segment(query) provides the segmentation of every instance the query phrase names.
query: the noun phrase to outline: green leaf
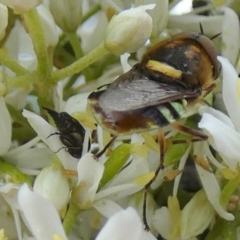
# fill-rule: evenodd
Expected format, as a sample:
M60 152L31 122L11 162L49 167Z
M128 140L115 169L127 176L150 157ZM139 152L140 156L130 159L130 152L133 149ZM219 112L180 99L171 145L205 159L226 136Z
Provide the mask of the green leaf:
M189 144L188 143L184 143L182 144L175 144L170 147L167 151L165 155L164 161L164 165L167 166L175 163L179 161L188 148ZM172 140L184 140L189 139L189 136L182 133L178 133Z
M237 225L235 221L227 221L223 219L219 218L214 226L207 236L206 239L207 240L237 240L236 229L237 231Z
M115 149L114 150L111 155L107 160L105 163L105 168L102 179L101 179L98 190L102 189L123 167L127 161L130 155L131 151L131 145L129 144L121 144Z
M226 206L227 202L228 204L229 199L232 195L237 189L239 185L240 181L240 170L238 174L235 178L234 178L228 181L228 182L224 187L221 193L220 201L221 205Z
M0 160L0 179L5 178L3 179L7 178L9 182L20 184L22 183L26 183L29 185L31 185L31 181L28 175L25 174L21 172L18 168L11 164L7 163L2 160Z

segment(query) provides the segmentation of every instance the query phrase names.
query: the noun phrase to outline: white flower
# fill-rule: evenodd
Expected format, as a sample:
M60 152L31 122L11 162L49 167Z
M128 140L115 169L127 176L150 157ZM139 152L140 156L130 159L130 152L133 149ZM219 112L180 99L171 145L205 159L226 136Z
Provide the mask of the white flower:
M40 140L36 138L20 146L11 149L12 127L12 121L3 97L0 97L0 113L1 111L0 120L0 143L1 141L0 150L0 155L3 159L9 163L11 163L20 168L26 172L33 174L32 169L38 169L48 164L52 153L47 150L49 149L43 148L31 148Z
M80 160L78 164L77 171L78 169L78 182L76 186L73 191L73 196L72 201L73 201L78 205L80 209L87 209L91 208L101 179L103 174L104 169L104 165L95 159L93 154L89 153L86 153Z
M1 228L5 230L6 235L9 238L17 239L21 239L21 234L22 236L21 229L21 225L18 210L17 194L19 186L16 184L10 183L6 183L8 184L0 185L0 200L1 204L0 211L0 222ZM10 217L9 213L9 206L10 208L12 213Z
M39 174L36 178L34 182L34 186L33 188L34 192L35 192L49 200L56 207L57 211L60 211L67 203L69 199L70 193L70 189L69 185L68 180L63 174L61 167L56 163L44 168L43 168Z
M200 156L201 157L207 156L212 163L218 168L222 169L227 167L233 171L236 171L239 166L240 160L240 155L239 151L240 145L240 132L239 134L240 126L239 122L240 116L240 110L238 94L238 77L236 72L228 60L223 57L218 57L218 60L222 63L223 77L223 97L225 105L229 115L229 117L218 111L210 108L199 109L202 114L202 118L198 126L205 131L209 136L209 142L221 156L225 166L220 163L218 163L211 153L208 147L205 147ZM219 185L214 174L205 170L201 166L196 165L200 177L208 198L211 203L220 216L228 220L233 220L235 217L231 214L226 212L225 209L221 206L219 201L221 193Z
M208 227L210 223L214 218L214 210L212 206L208 200L206 195L203 190L200 190L199 192L195 194L193 198L187 203L182 211L181 216L181 223L180 227L181 231L181 237L182 239L186 239L194 237L202 233Z
M239 150L240 146L240 121L239 123L240 115L240 106L238 94L238 77L236 72L233 67L228 60L222 57L217 57L222 64L223 74L223 99L230 118L230 119L222 113L218 112L217 110L207 109L203 110L202 117L201 121L199 123L199 127L201 128L209 134L210 134L209 140L212 145L218 152L222 156L223 160L228 167L235 171L240 162L240 154ZM221 129L221 131L218 130Z
M0 156L1 156L5 155L8 151L10 147L11 143L12 130L11 119L10 115L7 108L3 97L0 97L0 113L1 111L0 120L0 133L1 131L0 138L0 143L1 141L0 148Z
M57 28L55 24L54 20L47 8L46 8L42 5L41 5L36 8L41 19L42 27L44 33L45 41L47 47L51 46L52 47L56 46L58 42L58 35Z
M64 231L60 218L54 206L46 199L36 193L31 191L25 183L19 190L18 195L18 201L20 209L22 212L28 227L30 231L37 240L52 240L56 236L62 237L60 239L66 240L67 238Z
M228 59L232 64L235 64L238 58L238 54L240 47L240 30L239 19L237 14L233 9L226 7L223 8L224 12L224 15L222 29L222 55Z
M0 4L1 3L13 9L15 13L21 14L31 10L32 9L39 5L42 1L43 0L0 0Z
M144 230L143 225L140 218L137 213L133 208L130 207L125 210L122 210L117 213L111 217L98 235L96 239L97 240L104 240L109 239L120 240L124 239L125 240L154 240L156 239L151 233Z
M131 199L132 195L142 189L143 185L141 186L134 184L134 180L142 174L148 172L148 165L145 159L139 157L129 157L133 160L130 165L121 171L109 182L102 187L100 182L102 179L104 171L104 167L103 162L106 160L102 157L97 161L91 153L87 153L80 159L77 167L78 173L78 182L76 186L73 190L71 201L76 205L82 210L89 210L93 208L97 210L103 217L109 218L117 212L122 209L122 208L118 201L124 201L124 199ZM99 186L101 186L99 190Z
M122 54L126 52L134 52L144 45L150 36L152 31L152 18L146 12L146 10L154 8L155 4L148 4L150 5L141 6L123 11L117 15L112 18L107 27L107 31L105 39L105 47L111 52L115 54Z
M227 220L232 220L234 219L234 215L230 213L228 213L225 209L220 203L221 190L217 180L214 174L213 173L206 170L202 167L197 164L195 164L196 168L202 184L205 192L209 201L218 214L223 218Z
M203 190L201 190L195 194L193 198L184 206L183 210L180 210L180 207L176 197L169 197L168 203L170 207L162 207L155 212L153 219L153 223L155 228L161 235L164 239L170 239L187 240L194 239L206 229L214 218L214 211L212 206L209 202Z
M157 5L153 8L154 9L148 11L149 15L152 17L153 23L152 36L154 37L158 37L158 36L164 28L166 28L168 20L169 12L168 14L168 9L169 1L167 0L160 0L162 1L156 0L135 0L136 4L141 5L153 3Z
M65 32L75 32L80 24L82 17L82 8L83 0L50 0L49 3L50 10L52 14L57 25Z

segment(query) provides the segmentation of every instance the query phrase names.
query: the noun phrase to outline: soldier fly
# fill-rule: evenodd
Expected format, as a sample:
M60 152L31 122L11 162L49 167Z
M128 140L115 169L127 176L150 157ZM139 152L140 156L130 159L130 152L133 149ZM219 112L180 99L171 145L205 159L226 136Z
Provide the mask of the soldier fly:
M215 85L214 80L219 76L221 69L221 64L217 59L218 53L211 39L201 34L192 32L187 32L178 34L167 40L158 43L149 49L143 56L141 61L132 67L132 69L118 77L114 82L100 87L89 95L89 104L97 121L101 125L115 136L122 134L129 134L146 130L159 129L158 139L160 146L160 162L153 178L144 186L144 192L143 221L146 229L149 229L146 217L146 211L147 191L159 173L164 167L165 141L164 133L162 128L169 125L180 131L193 136L193 141L200 141L209 138L205 134L197 130L189 128L179 124L178 120L198 103L202 101L204 97L214 89Z

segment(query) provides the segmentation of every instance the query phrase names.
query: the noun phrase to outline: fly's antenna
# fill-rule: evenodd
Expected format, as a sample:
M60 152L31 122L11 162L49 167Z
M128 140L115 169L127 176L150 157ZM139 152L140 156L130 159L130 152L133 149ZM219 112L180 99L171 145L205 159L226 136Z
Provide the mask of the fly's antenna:
M200 31L201 35L205 35L204 32L203 27L201 23L199 23ZM220 36L222 34L220 33L216 34L214 36L210 37L210 40L212 40Z
M201 23L199 23L200 31L201 35L204 35L204 32L203 27Z
M210 40L212 40L220 36L222 33L219 33L215 35L210 38Z

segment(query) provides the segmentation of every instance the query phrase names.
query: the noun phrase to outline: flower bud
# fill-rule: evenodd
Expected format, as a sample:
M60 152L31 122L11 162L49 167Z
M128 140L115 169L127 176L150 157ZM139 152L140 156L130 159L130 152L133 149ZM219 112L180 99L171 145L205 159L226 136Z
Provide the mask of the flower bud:
M2 4L0 4L0 40L2 40L5 35L5 30L8 24L8 11L7 7Z
M63 174L61 170L53 166L48 166L41 170L40 174L37 177L34 183L33 191L37 193L51 201L58 211L59 211L64 207L67 202L69 198L70 190L67 179Z
M0 0L0 4L1 3L8 7L13 9L14 13L19 14L25 13L25 12L29 11L39 5L42 1L43 0L20 0L22 1L16 0Z
M52 46L53 47L57 45L58 41L58 35L57 28L55 24L54 20L47 8L46 8L42 5L41 5L36 8L41 19L42 26L46 43L47 48L48 47Z
M209 225L212 220L213 220L215 212L211 204L208 200L206 195L203 190L200 190L190 201L184 208L182 211L181 218L181 235L182 239L186 239L191 238L202 233Z
M146 13L146 10L155 8L155 4L147 4L149 5L141 6L123 11L117 15L112 18L107 27L106 34L105 43L105 47L111 52L117 55L122 54L126 52L134 52L144 45L150 36L152 31L152 19L149 14Z
M144 4L155 3L156 5L153 10L149 11L149 15L152 17L153 23L152 36L154 37L158 37L158 36L164 28L166 28L168 21L168 14L169 16L168 9L169 1L167 0L160 0L162 1L156 0L135 0L136 3L140 5L140 4Z
M75 32L80 24L81 23L82 15L82 4L83 0L50 0L49 3L50 10L57 25L65 32Z

